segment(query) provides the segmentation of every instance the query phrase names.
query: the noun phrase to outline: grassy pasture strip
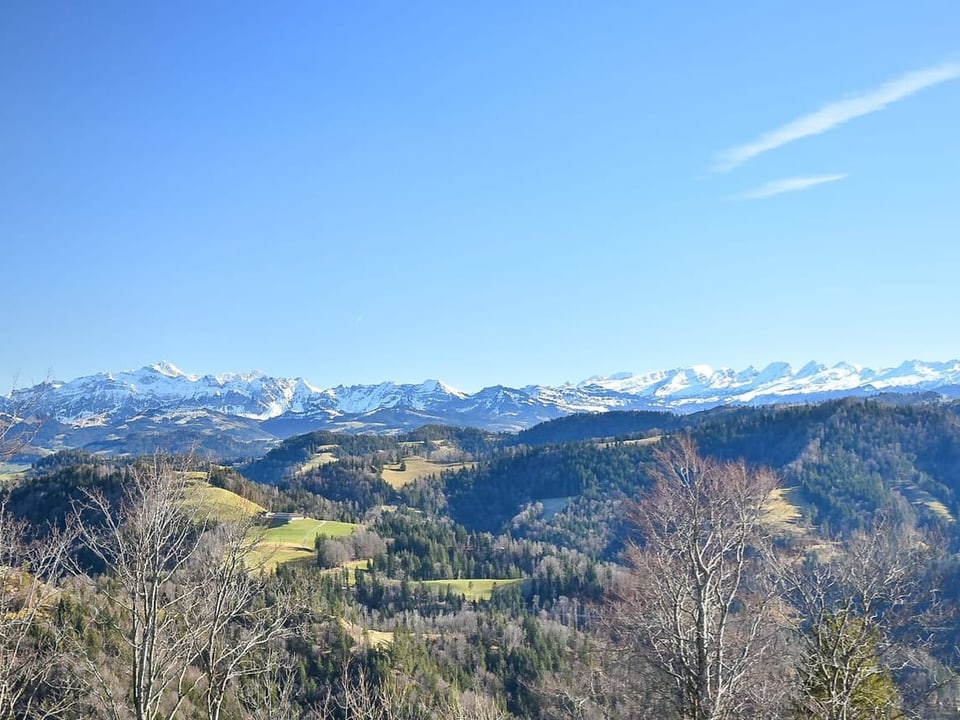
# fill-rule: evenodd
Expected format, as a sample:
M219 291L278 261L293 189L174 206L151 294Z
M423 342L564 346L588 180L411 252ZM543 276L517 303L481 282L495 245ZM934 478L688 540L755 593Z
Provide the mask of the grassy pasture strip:
M771 523L780 524L792 524L796 521L802 518L802 513L800 508L789 501L788 496L793 492L794 488L777 488L772 492L765 505L764 520Z
M322 572L327 574L342 573L345 569L347 572L347 585L351 587L356 585L356 569L366 569L371 559L364 559L349 561L335 568L324 569Z
M381 648L394 642L394 633L384 631L368 630L346 620L347 619L341 618L340 623L343 628L351 639L358 645L368 645L373 648Z
M196 512L203 511L209 514L212 519L228 522L243 520L265 510L263 507L225 489L210 485L208 481L209 474L204 471L181 471L179 475L187 480L184 501L185 507L192 509Z
M360 525L335 521L317 520L310 518L304 518L264 528L259 527L252 530L260 534L259 541L248 557L248 562L251 567L260 567L268 571L280 564L298 561L316 560L315 539L318 534L324 534L333 537L347 536L361 527Z
M0 484L6 481L14 480L30 469L31 465L27 464L0 462Z
M924 506L934 514L945 520L949 523L953 523L955 519L947 506L938 500L928 492L923 490L913 483L902 485L901 491L909 502L914 505Z
M596 446L602 449L606 449L618 445L616 444L627 445L651 445L657 443L662 439L663 435L657 435L648 437L624 440L618 441L605 439L596 441Z
M923 500L918 503L927 507L930 511L946 520L949 524L955 522L955 519L950 511L945 504L934 499Z
M402 441L398 443L400 448L409 452L412 450L425 447L430 448L442 448L448 446L448 441L445 439L432 439L430 440L418 440Z
M259 542L246 556L246 564L248 568L271 573L278 565L291 562L304 561L314 562L316 558L316 551L309 551L304 548L295 547L280 543Z
M279 525L269 526L264 533L264 542L282 543L294 547L302 547L314 552L315 546L315 539L318 534L322 534L332 537L341 537L349 535L360 528L360 525L335 521L317 520L310 518L292 520Z
M327 450L316 453L310 460L298 466L297 472L302 473L306 473L316 469L326 464L337 462L338 458L331 451Z
M454 593L461 594L469 601L490 600L494 589L503 587L521 582L519 578L511 579L473 578L475 579L450 579L425 581L424 585L442 590L448 587L452 589Z
M207 513L213 519L225 522L234 522L247 519L265 510L262 506L224 489L208 485L204 482L197 482L190 485L187 489L187 496L184 501L184 506L197 512L201 511Z
M403 458L403 464L406 470L401 470L399 463L384 467L382 475L383 479L387 484L396 489L422 478L438 474L444 470L458 470L462 468L472 468L477 464L473 462L445 462L428 460L420 456L413 455Z
M331 521L322 521L306 518L301 520L293 520L284 524L266 528L262 527L253 528L252 532L259 534L257 543L248 555L247 561L249 566L261 568L268 571L276 568L280 564L299 561L315 561L316 555L314 544L316 535L321 533L334 537L342 537L350 534L361 527L360 525Z

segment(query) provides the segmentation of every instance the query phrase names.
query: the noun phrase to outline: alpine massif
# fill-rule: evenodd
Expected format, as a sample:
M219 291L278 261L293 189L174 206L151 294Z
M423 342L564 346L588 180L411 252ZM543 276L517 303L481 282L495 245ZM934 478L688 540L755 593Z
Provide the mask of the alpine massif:
M720 406L759 405L812 402L848 396L928 392L947 397L960 397L960 360L944 362L907 361L894 368L876 370L843 362L830 367L812 362L798 369L780 361L759 370L751 366L739 371L702 365L640 374L620 373L557 386L531 385L520 388L492 386L470 394L433 379L416 385L390 382L319 389L303 379L274 378L262 373L190 375L165 361L133 371L97 374L64 382L56 381L20 390L0 400L0 411L10 412L15 405L33 399L33 409L42 420L35 444L46 449L72 447L119 452L141 452L159 443L171 449L191 441L223 455L255 456L279 439L303 432L322 429L350 432L395 432L434 423L475 427L496 431L519 431L544 421L576 413L640 410L688 413ZM230 431L227 448L202 439Z

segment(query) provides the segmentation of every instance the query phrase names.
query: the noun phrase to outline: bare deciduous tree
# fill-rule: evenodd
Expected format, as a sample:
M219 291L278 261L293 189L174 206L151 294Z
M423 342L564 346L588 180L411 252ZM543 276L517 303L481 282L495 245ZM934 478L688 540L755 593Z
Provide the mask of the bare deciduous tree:
M321 711L320 720L339 718L347 720L431 720L438 717L447 720L508 720L511 716L487 695L470 691L462 693L451 692L447 697L431 698L418 695L414 684L404 682L396 676L388 676L377 683L361 665L352 669L346 663L342 668L338 694L329 696Z
M539 682L532 684L529 689L536 694L542 717L546 720L588 720L601 717L611 720L645 715L650 717L659 715L651 710L651 703L638 702L636 690L640 683L642 669L633 663L625 664L617 656L607 657L606 648L597 643L587 658L573 658L569 668L547 674ZM617 648L612 648L613 653L623 652Z
M349 665L345 663L341 669L340 690L336 697L329 697L323 708L321 717L325 720L339 716L349 720L414 720L432 717L424 708L417 705L410 694L410 687L399 686L392 677L377 683L362 666L356 667L352 673Z
M314 707L305 707L297 701L297 696L303 692L302 682L290 656L276 647L272 647L259 658L260 672L255 675L241 678L237 688L237 697L242 716L248 720L288 720L295 717L304 720L316 720L322 716Z
M682 436L657 453L653 487L629 509L628 519L639 535L639 542L629 545L625 554L631 572L616 612L616 633L621 646L654 668L666 682L667 698L681 719L717 720L778 714L781 691L766 670L774 660L774 649L781 636L775 620L780 610L777 588L766 562L772 548L764 518L765 509L777 479L767 470L750 470L742 463L723 463L700 456L692 440Z
M76 537L72 526L60 530L52 528L40 539L31 539L31 528L8 514L0 497L0 718L56 717L77 700L77 686L67 667L67 658L63 651L63 636L53 619L59 596L59 583L68 567L68 549ZM9 398L0 398L0 461L7 460L27 448L41 426L34 415L42 396L44 385L17 392L15 383Z
M76 701L76 688L65 664L61 635L54 619L60 592L58 585L66 566L67 552L71 538L70 533L53 531L41 540L31 541L26 525L10 517L0 504L0 719L56 717Z
M134 466L130 473L121 507L117 509L101 494L90 494L87 510L96 514L99 525L87 517L81 525L87 548L102 562L117 583L116 590L107 597L108 610L115 612L122 624L121 629L129 654L125 679L127 687L119 688L103 673L95 657L87 666L97 681L101 704L118 720L132 714L136 720L154 720L177 717L185 697L197 687L198 679L190 670L195 651L194 637L186 625L190 607L197 604L210 589L179 582L199 542L202 527L183 510L188 481L168 457L157 455Z
M118 720L129 713L138 720L156 720L179 717L190 704L200 700L208 720L219 720L228 695L241 678L263 673L270 667L261 663L272 643L291 635L296 610L294 589L273 583L262 567L250 566L253 557L269 558L253 551L262 538L253 520L219 521L205 504L191 499L191 485L197 481L168 457L157 455L132 467L119 509L101 494L90 494L81 525L87 548L104 564L108 580L102 582L100 611L107 625L116 617L124 640L126 670L116 673L100 666L93 656L86 669L96 679L97 705Z
M197 666L204 675L203 692L208 720L218 720L229 689L241 678L267 672L271 666L262 660L271 643L292 636L296 610L294 588L271 584L263 566L248 566L262 535L250 520L220 524L206 533L191 561L191 569L182 580L201 589L198 600L188 606L187 626L194 643L193 651Z
M448 720L508 720L511 716L488 696L471 692L457 694L441 702L438 707L429 709L428 716L435 718L439 717Z
M799 636L803 648L800 695L795 704L798 717L831 720L856 720L862 718L907 718L930 693L953 675L930 658L931 639L946 619L945 608L932 593L928 574L933 566L934 545L924 541L915 531L897 529L882 521L872 531L857 533L846 542L818 548L784 573L789 580L790 598L799 613ZM914 671L915 687L911 697L904 697L894 678L909 669ZM926 717L927 709L917 713Z

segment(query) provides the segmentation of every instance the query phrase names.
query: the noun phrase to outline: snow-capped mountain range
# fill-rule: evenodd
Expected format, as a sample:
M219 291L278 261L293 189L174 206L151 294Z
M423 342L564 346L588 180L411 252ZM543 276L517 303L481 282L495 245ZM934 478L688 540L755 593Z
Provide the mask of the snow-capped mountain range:
M203 424L207 432L215 432L218 426L238 424L276 438L314 429L380 432L407 429L434 422L512 431L571 413L619 410L662 410L687 413L722 405L749 405L816 401L845 396L933 391L949 397L960 397L960 360L944 362L907 361L894 368L876 370L847 363L828 366L811 362L797 369L783 362L738 371L701 365L641 374L621 373L558 386L532 385L521 388L494 386L469 394L433 379L419 384L380 383L319 389L303 379L274 378L259 372L201 376L186 373L166 361L133 371L103 373L18 391L39 396L38 411L44 419L45 435L59 437L61 446L77 446L70 435L103 440L138 431L156 433L167 427L186 429ZM12 400L0 398L0 410Z

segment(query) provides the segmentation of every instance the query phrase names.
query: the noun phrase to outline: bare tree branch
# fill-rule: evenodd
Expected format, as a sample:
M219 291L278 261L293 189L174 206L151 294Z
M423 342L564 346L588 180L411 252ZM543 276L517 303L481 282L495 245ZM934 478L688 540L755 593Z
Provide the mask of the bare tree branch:
M628 546L624 556L632 571L620 595L617 619L621 644L651 664L668 683L670 697L680 717L695 720L722 720L726 718L777 716L776 686L766 668L777 658L774 652L782 636L775 619L781 611L776 582L767 563L773 549L763 514L777 480L768 470L749 471L743 463L722 463L700 456L692 440L683 436L657 454L653 488L629 508L628 518L641 540Z
M169 457L158 454L132 467L122 505L118 510L100 493L90 493L81 527L86 546L105 566L116 581L118 589L107 597L108 604L119 615L128 653L126 677L130 692L118 693L101 683L104 698L118 717L125 715L120 705L127 702L135 720L156 720L176 717L185 698L196 688L199 678L189 670L196 651L193 636L186 625L192 607L201 601L208 589L180 582L190 558L196 551L207 518L188 515L183 508L189 481Z
M59 585L67 568L68 550L74 537L71 528L59 531L53 530L41 540L28 540L28 530L25 524L10 517L0 504L0 718L42 718L60 715L77 701L77 687L69 673L63 651L64 639L55 617L60 597Z
M930 695L952 679L954 674L941 665L941 673L931 672L933 639L947 619L945 607L931 590L929 571L934 565L935 548L912 530L897 529L882 519L870 531L857 533L848 540L816 548L784 571L789 596L797 611L797 634L802 645L801 692L795 703L799 716L840 720L873 717L906 718ZM921 690L905 698L895 679L909 670L928 679Z
M190 568L183 581L202 589L198 602L189 605L187 621L197 665L205 677L203 692L208 720L218 720L229 689L240 678L263 673L265 668L259 659L273 642L292 636L297 608L294 588L278 586L261 567L248 567L253 550L262 542L262 530L252 520L220 524L206 533L191 560Z

